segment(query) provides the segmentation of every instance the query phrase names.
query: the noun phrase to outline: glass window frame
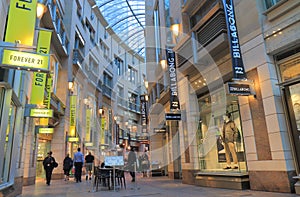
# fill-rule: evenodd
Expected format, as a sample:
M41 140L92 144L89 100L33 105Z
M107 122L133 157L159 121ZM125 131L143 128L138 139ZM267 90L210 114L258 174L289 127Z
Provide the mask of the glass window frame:
M247 172L246 156L243 139L241 119L239 109L238 97L233 95L229 95L224 92L217 91L204 96L198 99L199 105L199 120L197 124L196 139L198 155L198 161L201 172L216 173L240 173ZM217 139L223 135L223 116L227 110L231 115L231 119L235 124L239 131L241 135L241 142L234 142L238 158L238 169L231 170L227 171L223 169L226 167L225 153L225 149L218 150L217 143ZM234 163L231 161L231 167L234 167ZM226 106L222 104L225 100ZM202 104L199 102L203 101Z

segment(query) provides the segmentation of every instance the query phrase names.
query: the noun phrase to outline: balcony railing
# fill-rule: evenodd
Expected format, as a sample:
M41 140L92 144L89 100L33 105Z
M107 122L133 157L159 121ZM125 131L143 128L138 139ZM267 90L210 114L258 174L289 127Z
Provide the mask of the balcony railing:
M79 49L73 49L73 64L77 64L78 66L82 67L82 64L84 60L84 57L82 53Z
M102 87L103 94L110 98L112 97L112 88L108 86L105 84L103 84Z

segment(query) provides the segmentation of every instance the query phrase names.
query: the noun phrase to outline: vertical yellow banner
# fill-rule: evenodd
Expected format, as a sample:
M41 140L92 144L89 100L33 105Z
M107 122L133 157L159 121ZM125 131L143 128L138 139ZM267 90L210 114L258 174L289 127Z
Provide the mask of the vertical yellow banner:
M48 30L43 29L39 30L39 31L37 47L37 53L42 54L49 54L50 52L50 46L51 42L52 30Z
M44 73L34 72L34 76L33 78L31 96L30 103L33 104L43 105L44 96L43 92L44 92L46 81L46 74ZM40 30L39 33L38 40L37 53L42 54L49 54L50 52L50 47L52 31Z
M42 101L43 105L48 109L50 108L51 92L52 80L52 76L54 75L51 75L47 77L47 81L46 90L47 96L46 94L44 98L44 94L40 92L44 92L46 81L46 77L47 75L44 73L34 72L34 79L32 84L32 88L31 97L33 101L33 102L38 102L33 104L37 104ZM51 30L39 30L37 48L37 53L42 54L49 54L50 52L50 48L52 32ZM48 118L40 118L40 125L48 125ZM41 81L38 77L37 79L36 76L40 76L44 78L45 80ZM36 80L40 80L40 83L36 84Z
M21 44L28 45L32 46L33 44L34 33L36 20L37 0L24 1L20 0L10 0L10 7L9 9L7 25L5 37L5 41L13 43L17 40L21 42Z
M86 109L86 134L85 141L87 142L91 142L91 121L92 109Z
M33 74L32 88L31 93L30 103L32 104L43 105L44 96L44 92L46 79L46 75L45 73L35 72Z
M48 109L50 109L51 95L51 90L53 81L52 76L53 78L53 74L51 74L47 77L46 88L46 94L44 98L43 105ZM48 122L49 118L40 118L40 125L48 125Z
M72 95L71 97L70 95L70 121L69 136L74 137L76 136L76 105L77 97L76 95Z
M106 122L105 118L102 118L101 121L100 136L100 144L105 144L105 130Z

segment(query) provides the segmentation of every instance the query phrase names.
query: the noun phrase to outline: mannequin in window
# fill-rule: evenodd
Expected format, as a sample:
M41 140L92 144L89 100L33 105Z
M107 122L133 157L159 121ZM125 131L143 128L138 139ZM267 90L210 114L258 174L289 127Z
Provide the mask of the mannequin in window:
M224 144L226 161L226 166L222 169L232 169L231 164L230 153L234 161L233 162L234 164L233 169L238 169L238 160L234 142L236 141L238 135L238 131L236 126L234 122L231 119L230 121L231 114L227 112L223 117L224 122L223 127L223 140Z

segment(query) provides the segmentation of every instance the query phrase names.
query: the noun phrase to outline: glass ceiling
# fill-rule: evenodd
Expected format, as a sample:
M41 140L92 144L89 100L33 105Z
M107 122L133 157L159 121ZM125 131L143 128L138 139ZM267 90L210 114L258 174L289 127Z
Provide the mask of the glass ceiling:
M97 5L99 8L102 14L105 18L109 25L107 28L112 28L117 35L122 39L122 43L126 44L134 51L138 54L144 57L145 49L145 39L144 35L145 19L145 0L96 0Z

